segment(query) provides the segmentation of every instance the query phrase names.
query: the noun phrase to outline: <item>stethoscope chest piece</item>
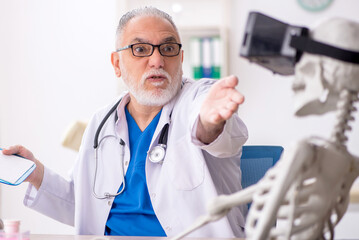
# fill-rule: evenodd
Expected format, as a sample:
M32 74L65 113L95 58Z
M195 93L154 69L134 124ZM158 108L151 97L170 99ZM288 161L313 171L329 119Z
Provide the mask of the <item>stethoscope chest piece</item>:
M166 145L162 144L158 144L158 145L152 148L149 152L149 158L151 162L156 163L162 163L165 157L166 151Z

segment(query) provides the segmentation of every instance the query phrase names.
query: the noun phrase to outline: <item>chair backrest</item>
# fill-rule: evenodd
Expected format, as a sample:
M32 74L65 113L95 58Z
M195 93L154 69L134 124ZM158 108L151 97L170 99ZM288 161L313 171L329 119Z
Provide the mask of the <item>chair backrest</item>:
M242 181L241 179L242 187L245 188L256 183L263 177L268 169L275 165L275 163L279 160L281 155L283 151L283 147L279 146L261 146L254 145L250 146L243 146L242 151L242 155L241 159L240 166L242 173Z

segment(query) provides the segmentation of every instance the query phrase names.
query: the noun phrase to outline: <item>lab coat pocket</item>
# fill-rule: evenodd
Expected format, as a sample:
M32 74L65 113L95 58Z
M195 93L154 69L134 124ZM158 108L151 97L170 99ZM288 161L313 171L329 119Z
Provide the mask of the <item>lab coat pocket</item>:
M172 145L173 147L168 155L169 173L171 181L175 189L180 190L189 191L199 186L203 183L204 179L204 161L203 156L200 149L190 146L189 142L184 139L191 136L183 136Z

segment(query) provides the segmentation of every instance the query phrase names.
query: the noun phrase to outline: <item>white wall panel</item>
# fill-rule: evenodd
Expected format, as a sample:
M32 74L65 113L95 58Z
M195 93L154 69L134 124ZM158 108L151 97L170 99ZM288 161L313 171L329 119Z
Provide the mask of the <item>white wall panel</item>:
M99 108L110 102L116 95L117 80L114 76L110 60L110 55L114 48L115 29L117 24L115 0L100 1L70 0L57 1L53 0L18 0L14 1L0 0L0 97L1 103L0 128L1 146L6 147L15 144L22 144L32 150L36 157L42 161L46 166L65 176L76 158L76 153L61 146L61 139L67 127L75 120L87 120ZM1 186L1 218L17 218L22 220L23 229L28 229L35 233L72 233L73 229L39 214L23 206L22 202L27 184L25 183L17 187Z

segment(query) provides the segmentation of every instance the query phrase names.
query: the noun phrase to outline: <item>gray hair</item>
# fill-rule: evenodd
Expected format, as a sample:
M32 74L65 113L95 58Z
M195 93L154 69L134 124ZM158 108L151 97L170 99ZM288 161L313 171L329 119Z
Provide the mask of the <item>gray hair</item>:
M116 33L116 49L120 48L120 39L123 32L128 22L132 19L136 17L143 16L152 16L161 18L167 20L174 28L177 34L179 35L178 30L170 15L165 12L158 9L154 7L143 7L141 8L133 9L122 16L119 22Z

